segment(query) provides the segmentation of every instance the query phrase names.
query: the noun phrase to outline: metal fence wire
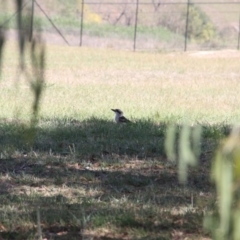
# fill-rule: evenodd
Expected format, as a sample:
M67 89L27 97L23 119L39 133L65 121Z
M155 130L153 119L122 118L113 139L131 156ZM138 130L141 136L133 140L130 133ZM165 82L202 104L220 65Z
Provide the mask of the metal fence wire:
M21 11L23 15L26 14L32 16L26 19L26 27L30 29L29 39L31 40L33 32L38 30L41 26L42 32L47 42L54 42L66 44L73 46L87 46L139 50L188 50L231 49L239 49L240 45L240 1L230 1L208 2L200 0L181 0L177 1L165 0L127 0L123 1L111 0L101 0L48 1L24 0ZM0 26L8 29L14 29L14 20L17 14L13 10L13 5L5 3L1 9Z

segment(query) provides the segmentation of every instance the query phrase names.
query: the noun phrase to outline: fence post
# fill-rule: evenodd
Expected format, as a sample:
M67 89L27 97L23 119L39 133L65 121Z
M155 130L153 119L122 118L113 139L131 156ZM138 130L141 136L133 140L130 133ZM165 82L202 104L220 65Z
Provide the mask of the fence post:
M33 28L34 14L34 10L35 0L32 0L32 5L31 14L30 29L29 38L29 42L33 41L32 40L33 32Z
M240 10L239 12L239 20L238 33L238 41L237 50L239 50L240 44Z
M82 46L82 40L83 28L83 24L84 10L84 0L82 0L81 12L81 16L80 31L80 46Z
M135 53L136 47L136 40L137 32L138 18L138 12L139 0L137 0L136 5L136 9L135 20L134 35L134 42L133 49Z
M185 40L184 47L184 51L187 51L187 46L188 32L188 28L189 14L190 0L188 0L187 5L187 11L186 18L185 33Z

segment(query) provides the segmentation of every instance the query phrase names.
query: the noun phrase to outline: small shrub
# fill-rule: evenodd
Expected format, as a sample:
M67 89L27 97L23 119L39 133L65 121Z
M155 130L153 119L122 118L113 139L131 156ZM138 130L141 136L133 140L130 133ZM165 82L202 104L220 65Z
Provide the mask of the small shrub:
M188 28L188 39L196 41L202 43L210 42L212 40L216 37L217 33L216 29L214 25L211 21L209 17L198 7L195 5L190 5L189 9ZM186 15L184 14L183 18L186 18Z

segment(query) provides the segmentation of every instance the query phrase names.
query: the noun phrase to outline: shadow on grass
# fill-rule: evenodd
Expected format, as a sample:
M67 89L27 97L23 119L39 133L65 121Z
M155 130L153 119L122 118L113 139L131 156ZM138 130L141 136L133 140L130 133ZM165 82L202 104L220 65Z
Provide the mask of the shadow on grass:
M230 127L221 125L215 126L203 126L203 133L202 152L198 169L190 169L188 183L185 187L178 183L177 164L167 161L164 151L164 141L167 125L163 124L156 125L149 121L142 121L124 125L120 125L97 119L80 122L76 120L41 119L35 140L32 145L25 143L27 128L19 122L0 121L0 149L1 153L0 166L1 177L0 182L1 195L0 200L2 207L0 213L3 226L1 236L5 239L36 239L36 209L40 208L43 235L48 238L57 239L80 239L82 235L98 239L120 239L124 238L170 239L173 229L196 236L203 233L202 224L202 214L207 206L207 201L213 189L209 180L209 173L210 161L218 141L228 133ZM103 231L104 227L108 229L107 233Z
M25 144L28 139L28 133L26 124L16 121L0 120L0 134L1 154L13 151L28 152L31 150L54 155L74 155L83 159L93 155L100 157L115 154L122 156L135 157L144 159L147 157L156 158L164 156L164 139L168 124L164 123L156 124L150 121L138 121L134 123L124 124L116 124L112 122L94 118L82 122L72 119L41 119L37 132L36 138L32 144ZM203 139L218 140L229 133L229 125L207 125L202 125L203 129ZM178 126L179 131L182 126Z

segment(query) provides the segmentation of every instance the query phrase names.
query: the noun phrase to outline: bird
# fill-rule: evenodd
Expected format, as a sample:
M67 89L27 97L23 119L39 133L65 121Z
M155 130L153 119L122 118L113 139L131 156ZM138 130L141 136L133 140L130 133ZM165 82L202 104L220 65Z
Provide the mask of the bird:
M123 112L119 109L111 109L114 113L115 111L115 121L118 123L126 123L131 121L129 120L123 116Z

